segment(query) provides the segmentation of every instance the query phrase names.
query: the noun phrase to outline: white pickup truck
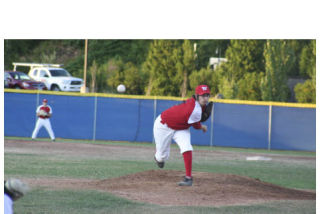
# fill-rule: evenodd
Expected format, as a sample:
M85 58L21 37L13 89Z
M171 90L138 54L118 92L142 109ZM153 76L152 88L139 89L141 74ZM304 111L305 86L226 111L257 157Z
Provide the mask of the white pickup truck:
M15 72L17 68L18 67L22 66L26 67L30 67L30 69L28 75L34 80L43 82L49 90L58 91L79 92L81 88L83 85L83 80L80 78L72 77L67 70L63 69L62 66L64 65L56 64L50 64L28 63L21 63L15 62L13 63L14 69Z

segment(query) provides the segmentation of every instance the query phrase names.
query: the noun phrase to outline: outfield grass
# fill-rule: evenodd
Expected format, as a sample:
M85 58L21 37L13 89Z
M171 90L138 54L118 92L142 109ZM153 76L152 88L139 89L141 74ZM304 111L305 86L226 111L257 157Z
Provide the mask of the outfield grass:
M199 146L193 145L194 148L198 150L220 151L227 151L242 152L251 153L272 154L286 155L299 156L303 156L316 157L316 152L300 151L275 150L255 149L238 148L230 147L203 146ZM139 146L154 147L154 144L147 142L142 142L136 143L138 142L116 141L107 141L97 140L95 141L89 140L61 139L57 139L57 141L61 142L78 143L88 143L112 145L136 146L139 145ZM13 140L23 140L30 141L30 138L22 137L4 137L4 139ZM39 138L35 140L38 141L50 141L50 139L46 138Z
M171 206L162 206L151 204L142 203L130 201L122 198L116 197L108 193L93 191L53 191L37 189L28 194L28 197L21 198L15 206L15 214L32 213L68 214L108 213L109 214L127 213L134 214L148 214L152 213L161 214L181 213L186 214L207 214L211 213L224 214L229 214L233 213L238 214L252 213L257 214L270 214L274 213L288 214L315 213L316 211L315 201L293 201L273 202L255 205L247 206L212 207L193 207Z
M113 160L90 159L82 158L80 159L67 157L65 158L58 156L58 157L43 155L13 154L5 154L5 175L31 177L37 177L41 176L48 177L66 177L79 178L102 179L117 177L137 172L154 169L155 165L152 161L143 161ZM268 182L290 188L309 189L316 189L316 171L314 166L291 164L278 164L267 162L228 161L222 160L218 160L213 163L200 163L194 162L193 167L194 171L217 173L236 174L256 178ZM166 169L177 170L184 169L182 161L173 161L166 164Z
M215 208L211 207L192 207L164 206L149 204L126 200L105 192L93 191L49 190L41 188L34 188L30 193L15 204L15 213L206 213L259 213L315 213L316 205L316 201L290 201L266 203L248 206L232 206ZM25 153L5 152L4 157L4 174L5 178L11 177L24 178L53 178L51 177L64 178L102 179L111 178L152 169L156 169L152 158L135 158L135 154L128 154L133 157L111 157L107 156L83 157L55 154L53 150L52 154L48 155ZM307 189L316 190L316 166L315 161L311 164L307 162L260 162L256 161L250 162L243 160L233 160L217 159L213 161L200 156L195 158L192 170L201 172L236 174L260 179L260 180L290 188ZM252 150L228 148L197 147L196 149L205 150L209 150L230 151L235 153L242 152L267 154L280 154L284 156L315 157L315 153L303 152ZM184 170L183 162L180 157L172 155L171 159L166 165L166 169L179 170ZM138 146L153 147L155 146L146 143L114 142L104 142L100 141L96 143L102 144L134 147ZM64 142L73 143L78 141L74 140L60 140ZM84 143L94 143L91 141L79 141ZM7 139L22 139L20 138L4 138Z

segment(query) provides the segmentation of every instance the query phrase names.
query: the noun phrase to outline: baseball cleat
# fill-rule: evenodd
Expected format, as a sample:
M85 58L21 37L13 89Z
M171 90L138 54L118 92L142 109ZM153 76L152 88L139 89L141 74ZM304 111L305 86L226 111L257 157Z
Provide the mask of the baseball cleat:
M165 163L166 162L161 162L157 161L156 157L154 157L154 159L156 162L159 168L163 168Z
M192 186L193 182L193 179L191 178L184 177L184 180L178 183L179 186Z

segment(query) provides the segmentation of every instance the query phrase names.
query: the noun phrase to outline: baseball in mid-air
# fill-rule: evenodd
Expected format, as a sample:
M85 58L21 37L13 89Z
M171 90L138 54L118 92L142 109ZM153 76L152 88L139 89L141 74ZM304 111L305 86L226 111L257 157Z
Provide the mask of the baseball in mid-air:
M119 93L123 93L127 90L126 89L125 85L121 84L117 86L117 90Z

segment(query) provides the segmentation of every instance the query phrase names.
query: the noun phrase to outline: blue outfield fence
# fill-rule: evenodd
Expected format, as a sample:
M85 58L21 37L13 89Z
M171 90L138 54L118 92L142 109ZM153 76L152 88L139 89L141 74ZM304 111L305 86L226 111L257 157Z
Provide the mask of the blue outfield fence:
M48 104L53 108L53 115L51 119L53 130L57 138L97 140L107 140L141 142L153 142L153 123L156 117L169 107L181 103L181 99L171 99L136 96L123 96L93 94L83 95L74 93L41 92L19 91L5 89L4 98L4 136L31 137L36 121L36 109L44 98L48 99ZM203 123L209 127L207 133L191 128L192 145L250 148L282 150L293 150L316 151L316 112L315 105L302 105L284 104L260 102L215 100L212 113L213 117ZM43 127L37 137L49 137L46 131Z
M245 145L245 147L250 148L268 149L268 124L269 106L244 105L234 104L216 103L214 107L214 122L213 127L214 133L213 144L217 146L242 147Z
M316 109L284 107L273 107L272 114L271 145L271 149L276 149L276 150L284 148L288 150L299 150L316 151Z

